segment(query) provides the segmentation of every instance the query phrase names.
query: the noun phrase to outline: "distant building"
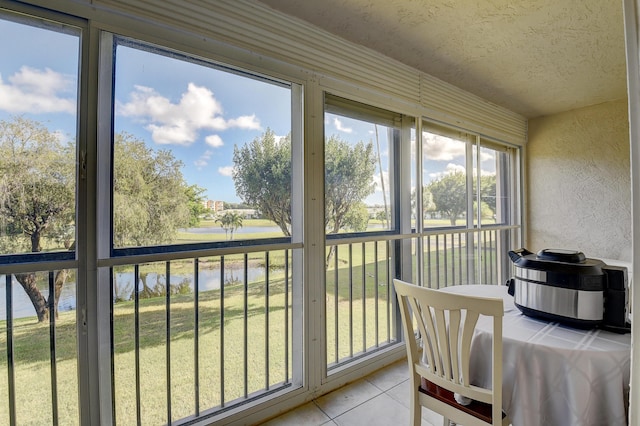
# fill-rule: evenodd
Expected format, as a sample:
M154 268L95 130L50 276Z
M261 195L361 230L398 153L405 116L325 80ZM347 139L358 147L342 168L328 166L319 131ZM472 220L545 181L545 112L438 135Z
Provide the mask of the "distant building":
M212 211L213 212L218 212L224 210L224 202L222 201L210 200L206 200L202 202L205 208Z

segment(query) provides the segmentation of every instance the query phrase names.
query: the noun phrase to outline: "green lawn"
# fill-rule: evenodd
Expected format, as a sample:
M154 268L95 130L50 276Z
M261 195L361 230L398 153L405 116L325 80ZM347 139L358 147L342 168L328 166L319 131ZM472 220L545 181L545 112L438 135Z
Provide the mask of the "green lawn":
M200 291L198 302L198 354L195 345L195 293L175 294L170 297L170 378L173 421L195 413L195 359L198 359L199 398L200 410L217 407L251 393L282 382L292 374L285 370L285 332L291 340L291 314L285 327L284 264L284 251L270 253L269 263L272 267L268 298L265 291L264 278L251 281L246 298L247 332L245 337L245 307L244 286L240 283L225 284L222 300L220 290ZM333 259L328 265L326 285L327 356L329 364L393 339L388 326L391 322L385 244L378 244L378 258L374 254L374 243L353 244L350 258L346 245L338 248L337 272ZM14 320L14 342L18 424L38 425L51 423L51 371L48 324L36 324L34 317ZM143 424L166 424L167 402L167 386L166 297L139 300L139 342L141 405ZM114 373L116 417L117 424L126 425L136 423L134 300L126 300L114 305ZM56 361L60 424L76 424L78 419L77 389L76 316L74 311L60 313L56 329ZM0 323L0 377L7 378L6 321ZM193 261L172 261L171 275L187 275L193 272ZM4 384L0 389L0 419L8 419L8 389ZM140 266L140 273L164 273L164 262ZM219 268L220 257L199 260L199 268ZM249 254L249 264L265 267L264 253ZM244 262L243 255L227 255L225 265ZM432 247L429 269L436 270L436 247ZM448 247L448 259L457 262L458 251ZM244 385L245 362L247 366L247 389ZM248 356L245 361L245 343ZM269 377L265 374L268 363Z
M291 335L290 326L284 327L285 315L284 279L281 272L270 275L269 298L265 294L264 281L256 281L249 286L247 298L247 338L244 334L244 286L239 284L225 286L222 307L220 290L214 290L200 293L198 303L200 410L221 405L221 354L224 360L224 399L226 403L251 393L282 382L292 374L284 370L285 330ZM33 317L14 321L15 374L17 389L17 423L36 425L50 423L50 397L49 326L35 323ZM165 297L139 300L139 324L141 407L143 422L147 424L161 424L166 422L167 362L166 328L167 311ZM170 344L172 418L177 419L194 414L195 352L195 294L171 295L170 310L171 337ZM134 300L114 304L114 378L116 394L116 418L118 424L135 424L135 319ZM339 297L339 357L349 356L351 351L360 352L364 346L375 346L375 284L369 279L365 284L366 301L360 298L362 285L355 285L351 303L343 297ZM57 321L56 336L58 392L60 424L74 424L78 416L75 325L75 312L62 312ZM0 322L0 375L7 378L6 341L6 322ZM386 308L381 297L378 342L386 341ZM0 419L8 416L8 389L4 385L0 389ZM244 388L245 340L247 344L248 389ZM330 363L335 356L333 334L329 332ZM353 350L349 342L349 317L353 323ZM332 322L336 316L331 304L326 321ZM39 410L33 410L33 401L41 401ZM172 262L172 273L182 268ZM327 297L333 301L333 290L329 289ZM267 361L269 366L269 378L265 374ZM338 273L345 275L345 264ZM341 282L339 292L346 292ZM225 319L221 328L221 311ZM278 263L277 255L269 258ZM265 315L267 301L269 316ZM224 342L224 353L219 349Z

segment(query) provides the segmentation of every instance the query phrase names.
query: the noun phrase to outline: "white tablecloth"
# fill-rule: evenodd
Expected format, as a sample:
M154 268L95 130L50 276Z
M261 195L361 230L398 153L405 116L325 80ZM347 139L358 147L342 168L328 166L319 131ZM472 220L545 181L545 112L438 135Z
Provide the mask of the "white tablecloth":
M505 316L503 322L503 409L511 419L513 426L606 426L627 425L627 419L630 373L630 334L623 335L600 330L579 330L525 316L517 309L505 286L489 285L461 285L441 290L456 293L488 297L502 297L504 301ZM490 387L491 376L490 349L491 319L481 317L472 345L470 377L472 383Z

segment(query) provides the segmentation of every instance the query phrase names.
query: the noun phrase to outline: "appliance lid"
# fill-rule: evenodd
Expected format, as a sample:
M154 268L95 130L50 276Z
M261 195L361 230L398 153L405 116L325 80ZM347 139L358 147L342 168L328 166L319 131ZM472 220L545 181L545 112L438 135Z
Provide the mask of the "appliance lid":
M521 249L509 251L509 256L515 267L516 278L531 281L545 283L559 287L590 291L603 291L605 282L603 267L607 265L599 259L586 258L582 252L570 250L556 249L544 249L535 254L522 247Z
M560 262L573 263L581 263L585 262L586 258L582 252L573 250L559 249L542 249L536 253L536 258L540 260L544 260Z

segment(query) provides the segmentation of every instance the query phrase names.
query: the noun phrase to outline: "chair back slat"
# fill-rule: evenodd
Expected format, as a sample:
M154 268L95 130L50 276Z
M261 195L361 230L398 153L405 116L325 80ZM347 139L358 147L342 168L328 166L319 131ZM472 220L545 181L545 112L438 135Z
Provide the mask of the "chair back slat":
M459 359L454 355L460 353L460 334L459 334L461 319L461 310L451 310L449 313L449 326L448 328L451 359L452 368L452 375L451 379L456 383L460 383L461 379L461 372ZM446 322L444 318L441 321Z
M429 308L422 311L424 317L424 311L434 314L433 315L436 332L437 333L436 338L431 340L434 345L433 351L440 355L439 371L436 372L439 377L443 377L447 380L451 380L451 367L452 369L450 352L448 331L446 325L444 311L440 309L434 309L433 313Z
M434 345L430 342L424 342L424 341L433 338L430 336L435 336L434 327L430 314L425 317L425 315L422 311L422 307L414 297L407 296L406 299L412 311L407 311L408 318L411 318L411 314L415 318L418 327L419 335L423 341L423 353L423 357L432 375L436 373L436 365L440 365L440 359L438 354L433 352ZM420 361L416 359L415 361Z
M479 316L478 312L472 311L467 311L462 338L461 357L462 360L467 360L467 362L462 364L463 372L463 380L462 382L464 386L470 386L469 377L470 351L472 340Z

